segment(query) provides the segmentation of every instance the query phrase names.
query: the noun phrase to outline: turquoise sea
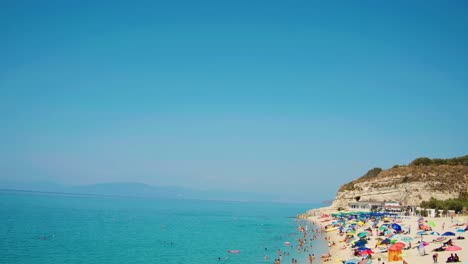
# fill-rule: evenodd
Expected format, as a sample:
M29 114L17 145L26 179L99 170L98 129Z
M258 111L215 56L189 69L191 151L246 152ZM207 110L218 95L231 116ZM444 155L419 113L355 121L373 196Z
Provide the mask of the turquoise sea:
M273 263L277 249L289 251L292 255L283 257L283 263L291 263L291 257L299 259L299 263L306 263L306 257L308 253L322 254L325 247L323 241L316 240L311 251L299 254L283 242L289 241L296 247L299 234L294 216L318 205L298 204L282 204L161 199L95 196L6 191L0 191L0 263L162 263L166 264L187 263L243 263ZM229 254L227 250L240 250L239 254ZM268 261L263 260L265 255L269 257Z

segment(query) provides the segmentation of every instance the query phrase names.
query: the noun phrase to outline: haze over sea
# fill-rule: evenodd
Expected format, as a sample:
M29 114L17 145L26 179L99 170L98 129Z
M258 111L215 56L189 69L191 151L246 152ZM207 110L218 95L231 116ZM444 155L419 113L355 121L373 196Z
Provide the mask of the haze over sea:
M163 263L167 264L184 263L220 263L218 257L222 258L221 263L265 263L264 256L269 255L269 263L275 258L277 249L290 251L292 256L283 258L286 264L293 257L305 262L306 252L299 256L283 243L289 240L293 245L299 234L294 216L318 205L304 204L286 204L188 200L99 196L8 191L0 191L0 252L0 263ZM323 253L324 245L317 240L313 250L315 254ZM231 250L240 250L240 254L227 254Z

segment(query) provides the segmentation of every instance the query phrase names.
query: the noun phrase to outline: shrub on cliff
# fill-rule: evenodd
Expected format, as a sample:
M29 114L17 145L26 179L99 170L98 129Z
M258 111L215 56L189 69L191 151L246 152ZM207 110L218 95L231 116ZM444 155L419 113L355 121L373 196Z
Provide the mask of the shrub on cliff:
M367 180L375 177L383 170L380 168L374 168L368 171L368 172L358 179L359 180Z
M422 158L418 158L412 161L409 165L412 166L427 166L432 164L432 160L430 158L424 157L420 157Z
M460 165L468 166L468 155L447 159L442 159L438 158L432 159L425 157L421 157L414 160L408 165L411 166L416 166L445 165L449 165L453 166Z

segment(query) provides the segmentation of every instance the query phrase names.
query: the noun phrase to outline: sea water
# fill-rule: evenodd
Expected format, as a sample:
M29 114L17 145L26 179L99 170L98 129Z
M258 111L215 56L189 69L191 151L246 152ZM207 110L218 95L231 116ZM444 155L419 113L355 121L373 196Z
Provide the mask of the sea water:
M159 199L153 198L110 197L24 192L0 191L0 263L161 263L168 264L185 263L205 264L216 263L273 263L279 249L290 252L290 256L283 256L283 263L291 263L291 258L299 259L299 263L306 263L307 254L313 253L317 255L324 252L324 242L318 239L308 252L297 253L297 238L302 236L297 230L296 215L316 206L308 204L283 204ZM239 254L230 254L227 250L239 250ZM292 248L283 242L291 242Z

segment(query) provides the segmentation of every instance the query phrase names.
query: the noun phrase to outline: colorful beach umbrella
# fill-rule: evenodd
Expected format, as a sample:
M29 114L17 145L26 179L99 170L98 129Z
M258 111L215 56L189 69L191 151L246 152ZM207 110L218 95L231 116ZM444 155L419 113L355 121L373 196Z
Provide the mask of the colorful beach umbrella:
M454 245L452 246L450 246L445 249L445 251L457 251L462 250L462 248L458 246Z
M458 232L462 233L466 231L463 229L458 229L457 232Z
M428 223L431 227L435 227L436 226L434 222L432 221L428 221Z

